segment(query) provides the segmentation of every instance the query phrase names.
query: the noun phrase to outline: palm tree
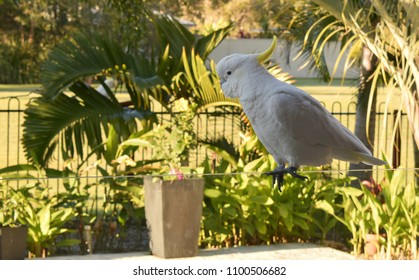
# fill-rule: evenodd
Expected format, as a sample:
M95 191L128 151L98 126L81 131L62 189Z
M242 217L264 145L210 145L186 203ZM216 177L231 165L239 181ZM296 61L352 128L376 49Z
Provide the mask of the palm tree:
M61 140L61 149L64 153L64 157L85 156L84 143L99 157L104 156L109 164L117 150L117 145L138 129L136 120L140 120L142 129L148 130L156 118L151 111L151 98L168 107L169 101L188 95L189 83L173 84L172 79L183 71L182 57L187 60L195 53L205 60L209 54L225 37L233 27L231 24L204 37L197 37L171 17L150 15L150 18L156 28L158 42L153 43L150 56L129 52L117 42L104 36L79 34L57 46L50 54L42 70L41 76L43 88L41 96L33 100L25 112L23 142L27 157L33 163L46 167ZM104 82L107 76L120 80L126 89L130 98L128 102L121 103L115 96L115 91ZM99 82L107 93L102 95L82 80L89 76L97 76Z

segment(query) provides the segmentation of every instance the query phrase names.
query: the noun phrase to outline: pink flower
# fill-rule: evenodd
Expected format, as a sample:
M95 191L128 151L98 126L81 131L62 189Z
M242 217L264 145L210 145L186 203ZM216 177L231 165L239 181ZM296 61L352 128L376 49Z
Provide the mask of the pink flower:
M169 173L171 175L176 175L178 180L182 180L184 179L184 175L183 174L178 168L172 167L171 166Z
M369 181L367 180L362 181L361 184L371 191L371 193L375 195L376 196L381 193L382 189L381 185L375 182L373 178L372 177Z

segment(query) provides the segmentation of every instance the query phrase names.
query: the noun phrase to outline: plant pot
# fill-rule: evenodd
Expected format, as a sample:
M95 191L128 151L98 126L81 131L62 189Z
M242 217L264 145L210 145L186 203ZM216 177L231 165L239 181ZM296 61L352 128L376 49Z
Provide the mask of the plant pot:
M152 254L160 257L167 258L192 257L197 255L198 251L198 242L202 212L204 184L204 179L200 178L170 181L166 181L149 176L145 178L145 213L150 236L150 247Z
M0 227L0 260L22 260L25 258L26 252L27 243L28 229L26 226L14 227Z

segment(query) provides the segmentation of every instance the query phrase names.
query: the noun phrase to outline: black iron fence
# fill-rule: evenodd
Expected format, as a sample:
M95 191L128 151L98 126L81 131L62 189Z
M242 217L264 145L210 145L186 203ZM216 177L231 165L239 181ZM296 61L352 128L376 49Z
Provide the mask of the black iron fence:
M381 154L385 154L393 167L402 166L407 169L407 177L413 178L415 173L413 169L415 165L414 156L414 144L407 117L404 113L397 117L397 112L387 111L383 102L377 106L376 119L375 139L374 143L375 155L381 158ZM23 130L22 126L23 122L25 105L31 100L25 96L20 98L16 97L0 98L0 168L2 168L27 162L24 153L21 141ZM240 120L238 111L217 109L212 109L201 112L195 122L196 132L197 136L202 138L223 136L236 145L240 143L242 135L241 134L243 124ZM354 102L344 103L337 101L326 106L329 111L348 128L353 131L355 124L355 115L356 105ZM204 159L207 154L205 148L199 147L190 154L189 160L191 165L197 165ZM63 166L63 161L58 153L51 167L59 169ZM337 162L332 166L339 170L347 170L348 164L343 162ZM159 116L161 123L169 119L169 114L160 111ZM142 157L146 158L150 156L150 151L142 153ZM380 175L376 171L376 176Z

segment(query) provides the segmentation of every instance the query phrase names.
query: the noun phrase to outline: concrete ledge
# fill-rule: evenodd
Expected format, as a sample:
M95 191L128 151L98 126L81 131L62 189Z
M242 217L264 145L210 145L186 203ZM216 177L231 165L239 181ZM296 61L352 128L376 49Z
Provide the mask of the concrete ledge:
M247 246L231 248L215 249L210 249L200 250L198 256L185 259L208 260L293 260L355 260L356 257L345 252L315 244L309 243L286 243L267 246ZM129 253L99 254L85 255L62 256L45 258L47 260L166 260L152 255L148 252L131 252Z

